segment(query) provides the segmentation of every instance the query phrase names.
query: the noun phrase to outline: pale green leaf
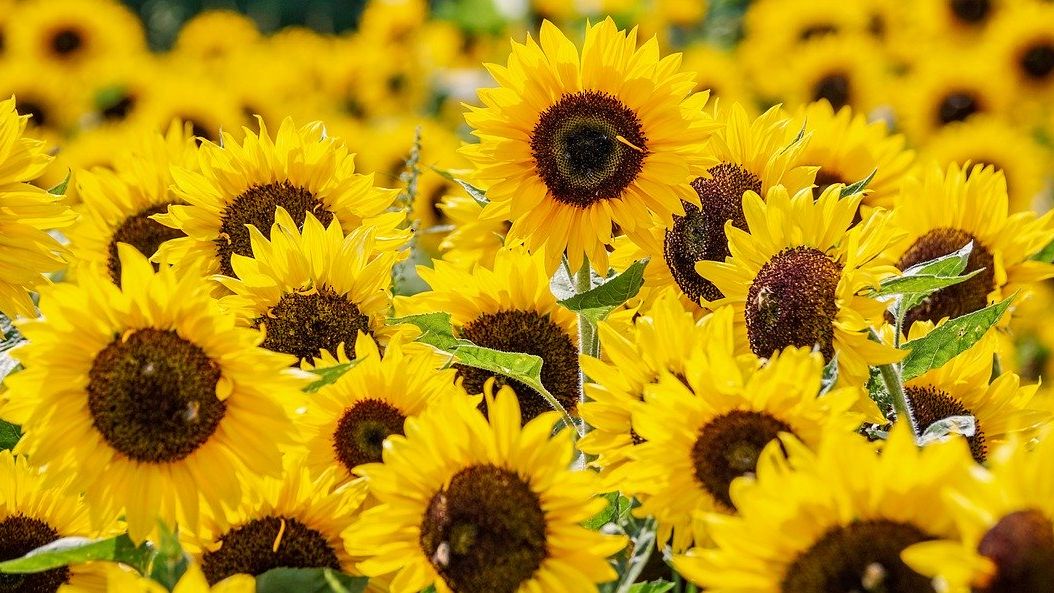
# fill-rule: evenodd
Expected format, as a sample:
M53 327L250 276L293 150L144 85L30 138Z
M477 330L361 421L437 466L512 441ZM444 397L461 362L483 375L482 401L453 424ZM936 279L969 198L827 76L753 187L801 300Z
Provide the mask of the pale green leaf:
M35 550L21 558L0 562L0 573L19 574L36 573L64 566L96 561L106 561L119 562L134 566L143 566L151 553L151 547L146 543L135 545L126 533L116 537L100 540L77 537L63 538Z
M972 437L976 432L976 421L974 417L969 415L961 415L959 416L953 416L936 421L926 428L918 438L918 445L923 446L936 442L942 441L953 435L960 435L964 437Z
M844 198L863 192L874 178L877 172L877 167L871 171L869 175L862 179L854 183L844 186L840 193L840 198Z
M626 270L600 285L584 292L559 301L559 304L572 311L580 313L594 324L613 310L635 296L643 285L644 271L649 261L645 259L633 263Z
M981 273L984 269L978 269L967 274L956 276L939 276L927 274L895 276L882 281L880 288L869 295L874 297L909 294L922 294L927 295L946 287L961 283Z
M444 351L450 352L457 347L460 342L454 335L451 320L451 314L444 312L435 312L388 319L387 325L413 324L420 329L422 335L416 340Z
M71 180L72 171L69 169L64 179L60 183L48 190L48 194L49 193L55 196L63 196L66 194L70 180Z
M996 324L1006 311L1014 297L1011 297L982 309L951 320L936 328L923 337L903 344L901 348L909 351L902 363L902 380L907 381L920 375L931 369L939 368L978 341L990 328Z

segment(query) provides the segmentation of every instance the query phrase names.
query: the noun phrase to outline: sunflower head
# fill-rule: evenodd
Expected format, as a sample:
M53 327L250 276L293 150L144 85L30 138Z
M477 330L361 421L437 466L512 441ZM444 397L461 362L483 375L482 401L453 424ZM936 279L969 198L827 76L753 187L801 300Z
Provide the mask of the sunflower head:
M488 65L500 87L479 91L483 107L473 108L466 118L481 142L462 149L477 167L476 176L492 201L483 215L512 219L511 237L524 240L531 249L546 247L548 269L554 269L565 250L575 270L587 256L596 269L607 269L606 245L611 242L613 223L630 233L654 214L668 224L673 213L682 214L681 199L694 200L686 184L703 172L705 142L712 125L702 109L708 94L691 95L694 86L692 74L678 72L680 55L660 58L655 38L637 46L637 31L619 31L611 18L588 27L581 51L548 20L542 26L538 43L529 36L525 45L516 44L506 66Z

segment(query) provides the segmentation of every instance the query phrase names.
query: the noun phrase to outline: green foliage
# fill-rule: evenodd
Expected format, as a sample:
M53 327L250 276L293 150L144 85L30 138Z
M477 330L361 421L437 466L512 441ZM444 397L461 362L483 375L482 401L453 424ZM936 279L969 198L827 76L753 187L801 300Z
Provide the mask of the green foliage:
M314 393L326 386L335 382L349 370L357 364L358 359L345 363L340 363L336 365L328 367L313 369L311 372L321 377L303 389L308 393Z
M68 170L66 175L62 182L48 190L48 194L49 193L56 196L63 196L66 194L71 177L72 173L72 170Z
M629 590L630 593L666 593L672 590L675 584L671 582L659 581L643 583L634 584Z
M142 572L163 585L171 591L189 568L190 558L184 553L176 533L161 522L160 527L160 540L157 545L148 556L148 563Z
M922 338L905 343L902 348L910 351L900 366L903 380L907 381L920 375L931 369L939 368L978 341L991 327L995 325L1007 310L1015 296L1011 297L980 310L951 320L938 327Z
M589 290L559 301L559 304L572 311L579 313L581 317L594 326L616 308L635 296L643 285L644 271L649 261L645 259L633 263L624 271L600 285Z
M118 562L139 568L147 566L153 551L149 543L137 545L126 534L115 537L99 540L77 537L63 538L36 550L21 558L0 562L0 573L17 574L36 573L64 566L94 561L107 561Z
M443 351L451 351L457 347L461 341L453 335L451 315L445 312L436 312L388 319L388 325L413 324L423 333L416 341L431 345Z
M836 385L838 378L838 361L837 352L824 367L821 382L821 386L818 395L821 396L829 392Z
M256 593L361 593L365 590L368 579L364 577L354 577L327 568L319 569L291 568L277 568L266 572L256 578Z
M601 495L608 503L606 507L596 515L585 522L584 525L587 529L594 530L598 530L605 525L611 523L621 524L628 515L632 507L632 500L624 496L617 492L612 492Z
M0 419L0 451L13 449L20 439L22 434L19 426Z
M869 175L862 179L854 183L845 186L840 193L840 198L844 198L850 196L863 192L873 179L877 172L877 167L871 171Z
M1048 263L1054 263L1054 241L1051 241L1042 249L1031 257L1032 260Z

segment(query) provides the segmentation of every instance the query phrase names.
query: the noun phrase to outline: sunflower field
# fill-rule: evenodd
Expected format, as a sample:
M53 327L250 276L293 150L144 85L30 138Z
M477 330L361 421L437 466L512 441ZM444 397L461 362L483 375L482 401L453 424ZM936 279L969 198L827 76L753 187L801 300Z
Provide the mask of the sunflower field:
M1045 381L1054 358L1054 0L231 0L0 0L0 593L1049 593L1054 590L1054 393Z

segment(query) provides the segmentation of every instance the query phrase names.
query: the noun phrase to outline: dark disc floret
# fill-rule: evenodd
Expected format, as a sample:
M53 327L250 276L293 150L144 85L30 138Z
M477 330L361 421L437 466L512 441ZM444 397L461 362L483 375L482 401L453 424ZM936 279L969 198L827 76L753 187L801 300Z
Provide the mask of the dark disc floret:
M972 25L981 23L987 19L991 10L991 0L949 0L949 5L955 17L961 22Z
M74 28L62 28L53 33L50 44L53 51L57 56L64 58L68 57L78 52L84 45L84 41L83 32Z
M821 78L813 85L812 96L813 101L827 100L835 110L837 110L849 104L851 100L851 86L850 78L845 72L834 72L826 75Z
M964 121L971 116L984 110L983 100L972 91L960 90L949 93L942 98L937 110L937 123L941 126L956 122Z
M940 289L929 296L922 303L908 312L904 321L904 327L909 329L915 321L924 320L936 323L945 317L954 318L979 310L987 306L987 296L995 287L994 259L987 247L969 233L960 229L943 227L931 230L917 239L903 254L896 265L900 270L953 253L972 241L973 247L963 274L982 271L964 282Z
M958 399L953 397L944 391L930 386L906 386L905 391L920 430L924 430L935 422L954 416L971 416L974 414ZM975 418L975 434L967 438L973 458L982 464L987 459L987 446L985 436L979 421Z
M21 514L14 514L0 521L0 562L23 557L30 551L58 540L60 535L54 528L44 521ZM66 566L42 572L30 574L0 574L0 593L54 593L70 580L70 571Z
M695 478L714 498L730 510L736 509L729 493L729 487L735 478L754 473L762 450L782 432L793 434L791 427L784 422L764 412L742 410L735 410L712 419L701 428L692 449L692 457Z
M723 297L714 284L700 276L694 267L698 261L723 261L730 253L725 232L725 222L731 220L734 226L743 229L747 227L742 205L742 197L748 191L761 192L761 179L737 164L721 163L709 169L710 178L701 177L693 181L692 185L700 198L702 208L684 202L685 216L674 216L674 226L666 231L664 239L664 258L678 286L684 294L694 302L699 302L700 298L710 301Z
M137 104L137 96L127 92L123 92L116 97L100 111L101 117L108 121L122 121L128 117Z
M574 411L580 398L580 369L575 341L558 325L546 315L530 310L506 310L480 316L462 328L461 336L477 345L502 351L532 354L542 358L541 383L570 413ZM455 365L467 391L472 394L483 393L486 380L494 376L498 385L509 384L518 395L523 424L552 408L538 392L519 381L472 367Z
M327 568L338 571L342 568L338 555L324 535L295 518L269 516L254 519L223 534L218 540L221 545L217 550L205 552L202 557L202 570L211 585L236 574L260 575L275 568Z
M405 418L402 412L389 403L379 399L370 398L357 402L346 409L338 422L332 438L334 451L341 464L351 473L357 465L382 461L383 444L386 438L394 434L403 435Z
M123 337L119 336L98 354L89 372L88 407L94 427L113 449L132 460L147 463L167 463L179 461L193 453L213 435L226 412L226 404L216 396L216 387L220 377L220 367L198 346L180 337L175 331L145 328L136 330Z
M834 321L838 313L836 297L842 270L841 264L817 249L805 245L785 249L773 257L760 269L750 287L744 307L744 313L751 350L759 357L770 357L773 353L789 346L818 348L828 362L834 354Z
M275 220L276 209L280 206L286 210L298 227L302 228L308 212L312 213L323 225L328 225L333 217L333 213L326 209L322 201L307 189L295 186L287 181L252 186L235 198L224 208L221 216L220 235L215 241L222 274L229 276L235 276L230 263L232 254L252 256L250 237L246 225L253 225L267 237Z
M785 572L780 591L787 593L879 592L890 593L935 593L930 579L912 571L900 558L901 552L909 546L934 539L925 532L912 524L882 519L855 522L831 529L795 560Z
M1046 40L1034 44L1025 49L1019 59L1019 64L1026 77L1037 82L1043 81L1049 78L1054 71L1054 40Z
M147 257L154 255L161 244L165 241L185 236L181 230L168 227L151 219L150 216L166 212L169 204L165 203L148 207L133 215L126 218L114 232L109 244L107 266L111 279L116 285L120 286L121 264L117 247L118 243L126 243L134 247L141 253Z
M992 561L996 567L995 573L987 583L974 589L975 593L1048 593L1054 583L1054 527L1049 517L1034 508L1010 513L999 520L982 538L978 546L978 553Z
M258 318L255 323L264 325L266 336L261 346L269 350L291 354L307 360L321 355L323 349L335 354L340 344L344 344L347 351L354 355L354 344L359 332L372 335L369 317L363 315L357 305L327 285L307 294L292 292L284 294L276 305L271 308L266 316Z
M30 116L29 125L41 127L45 126L49 123L50 119L48 112L43 103L35 101L31 98L20 96L16 102L16 112L21 116Z
M531 578L547 556L546 520L540 499L527 482L513 471L490 465L476 465L462 470L452 477L447 487L433 496L423 517L420 536L420 545L425 555L450 588L459 593L515 593L523 582Z
M541 114L530 135L531 148L537 172L555 200L568 205L585 208L599 201L617 198L632 184L642 170L648 151L647 139L642 123L635 112L612 95L598 91L588 90L565 95Z

